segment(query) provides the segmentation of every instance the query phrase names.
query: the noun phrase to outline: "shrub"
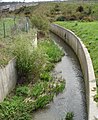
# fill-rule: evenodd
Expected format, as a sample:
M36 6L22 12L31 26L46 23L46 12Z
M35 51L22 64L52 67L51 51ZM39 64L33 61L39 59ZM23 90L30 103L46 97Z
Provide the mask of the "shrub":
M94 19L90 16L86 16L88 17L84 17L83 20L83 21L90 22L94 21Z
M68 112L66 115L65 120L73 120L74 115L73 112Z
M45 62L45 58L44 55L41 50L37 49L33 49L33 47L30 40L26 38L23 38L26 36L22 37L24 36L20 36L15 42L14 54L16 55L16 60L17 58L16 64L18 65L16 65L18 73L19 81L17 82L21 83L28 82L30 81L38 78Z
M54 11L58 12L59 10L60 12L60 7L57 3L54 8Z
M60 16L55 20L58 21L65 21L66 17L64 16Z
M70 20L77 20L77 17L75 15L71 15L69 19Z
M46 17L42 15L36 14L38 15L33 15L31 19L32 26L37 28L37 29L42 31L46 33L47 31L48 33L49 27L49 23Z
M83 6L79 6L76 10L76 12L83 12L84 10Z
M97 93L94 97L94 101L98 102L98 95Z

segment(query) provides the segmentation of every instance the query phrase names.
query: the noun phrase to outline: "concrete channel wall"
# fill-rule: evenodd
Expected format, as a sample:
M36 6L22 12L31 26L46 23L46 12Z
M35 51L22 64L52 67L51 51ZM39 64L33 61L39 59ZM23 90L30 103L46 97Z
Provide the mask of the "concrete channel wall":
M87 49L80 39L80 38L76 36L73 32L60 26L55 24L51 24L50 29L51 31L60 37L73 49L77 56L80 62L80 63L84 77L85 82L86 94L87 105L88 115L88 120L98 120L98 107L96 103L93 99L93 97L96 93L97 92L93 89L96 88L96 84L94 71L91 59Z
M11 60L10 60L8 64L4 67L0 68L0 101L1 103L4 99L11 91L12 90L14 89L17 81L17 73L15 65L16 67L16 59L14 58ZM32 41L32 49L37 47L37 34L36 32Z
M17 79L17 74L15 66L16 64L16 60L15 59L11 59L13 60L9 61L8 65L5 67L0 68L0 102L2 102L6 96L7 94L8 96L8 92L9 94L11 90L15 87Z

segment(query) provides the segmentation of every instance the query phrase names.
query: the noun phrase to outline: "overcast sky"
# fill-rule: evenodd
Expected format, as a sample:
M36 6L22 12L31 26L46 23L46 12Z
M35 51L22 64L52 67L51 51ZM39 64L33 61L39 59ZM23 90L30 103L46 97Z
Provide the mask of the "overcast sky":
M5 2L17 2L18 1L23 2L24 0L0 0L0 1ZM26 2L39 1L50 1L48 0L25 0L25 3ZM52 1L53 0L51 0L51 1Z

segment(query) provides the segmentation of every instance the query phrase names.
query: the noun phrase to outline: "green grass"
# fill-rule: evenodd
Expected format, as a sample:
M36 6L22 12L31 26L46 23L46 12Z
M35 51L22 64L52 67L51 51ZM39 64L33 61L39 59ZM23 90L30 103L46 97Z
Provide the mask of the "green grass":
M55 22L58 24L73 31L73 32L77 34L77 37L78 35L86 46L90 54L93 64L96 77L97 79L98 77L98 21L92 22L80 22L74 21L76 22Z

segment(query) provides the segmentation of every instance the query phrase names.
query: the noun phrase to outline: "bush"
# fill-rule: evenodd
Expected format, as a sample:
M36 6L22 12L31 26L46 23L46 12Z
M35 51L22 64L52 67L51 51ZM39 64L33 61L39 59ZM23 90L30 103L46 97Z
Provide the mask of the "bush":
M45 59L44 55L41 50L37 49L33 49L33 47L31 41L31 40L24 38L25 36L24 37L22 36L18 38L15 42L14 54L16 55L16 60L17 58L16 63L18 65L16 65L18 73L19 80L18 82L22 84L22 83L27 82L29 82L33 80L38 78L40 74L41 70L42 71L44 63L45 63Z
M98 95L97 93L94 97L94 101L98 102Z
M42 31L46 33L47 31L48 33L49 27L49 23L46 17L42 15L36 14L38 15L33 15L31 19L32 26L37 28L37 29Z
M64 16L60 16L55 20L58 21L65 21L66 19L66 17Z
M79 6L76 10L76 12L83 12L84 10L83 6Z
M66 115L65 120L73 120L74 115L73 112L68 112Z
M83 21L90 22L94 21L94 19L90 16L86 17L85 18L84 16Z

